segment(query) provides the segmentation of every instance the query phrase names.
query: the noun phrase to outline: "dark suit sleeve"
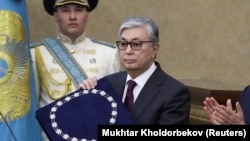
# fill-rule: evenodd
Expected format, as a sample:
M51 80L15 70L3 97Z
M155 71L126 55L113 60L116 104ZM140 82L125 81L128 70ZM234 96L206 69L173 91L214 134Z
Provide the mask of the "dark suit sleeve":
M165 105L159 121L159 124L189 124L190 103L190 93L188 89L184 86L182 85L180 85L175 88L172 89L172 97L168 97L171 98Z
M239 102L242 108L244 116L245 122L245 123L249 125L250 123L250 113L249 115L250 111L250 85L246 86L242 94L241 95L240 100Z

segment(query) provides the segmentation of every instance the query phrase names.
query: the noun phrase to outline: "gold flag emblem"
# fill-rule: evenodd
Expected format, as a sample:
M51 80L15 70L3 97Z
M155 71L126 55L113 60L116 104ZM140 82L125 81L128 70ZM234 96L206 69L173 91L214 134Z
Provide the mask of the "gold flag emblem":
M0 27L0 111L8 121L14 120L22 117L26 115L29 111L31 103L30 99L30 67L29 48L26 43L25 30L24 26L22 22L22 18L17 14L13 12L8 11L0 10L0 20L1 18ZM0 121L2 120L0 117Z

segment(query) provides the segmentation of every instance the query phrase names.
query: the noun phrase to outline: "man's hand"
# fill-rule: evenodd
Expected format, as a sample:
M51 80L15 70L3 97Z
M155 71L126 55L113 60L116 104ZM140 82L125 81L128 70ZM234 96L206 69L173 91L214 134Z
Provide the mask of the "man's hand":
M97 77L88 77L87 79L83 80L83 82L79 84L79 88L80 87L84 89L89 89L87 90L91 89L95 88L95 87L97 84Z
M216 125L243 125L245 124L244 120L244 116L240 105L239 102L236 102L235 107L236 105L236 110L237 111L233 110L231 99L228 99L226 103L226 107L225 105L221 105L213 98L206 98L204 101L204 109L208 116L211 122Z
M221 123L217 122L215 115L213 113L216 107L220 105L213 97L206 97L206 98L203 103L204 103L204 109L208 116L211 122L216 125L217 125Z

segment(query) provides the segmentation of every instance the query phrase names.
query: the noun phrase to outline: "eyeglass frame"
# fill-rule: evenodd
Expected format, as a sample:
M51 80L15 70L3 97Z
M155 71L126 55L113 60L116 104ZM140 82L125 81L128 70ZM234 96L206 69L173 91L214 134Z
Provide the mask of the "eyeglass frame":
M136 40L129 42L125 41L116 41L116 43L117 47L121 50L126 50L128 46L129 44L132 50L137 50L135 51L141 50L143 43L150 43L154 42L149 40L147 41L137 41ZM122 48L121 47L121 43L123 43L121 42L126 43L126 47ZM134 47L136 46L132 44L135 43L140 43L138 45L140 46L137 48Z

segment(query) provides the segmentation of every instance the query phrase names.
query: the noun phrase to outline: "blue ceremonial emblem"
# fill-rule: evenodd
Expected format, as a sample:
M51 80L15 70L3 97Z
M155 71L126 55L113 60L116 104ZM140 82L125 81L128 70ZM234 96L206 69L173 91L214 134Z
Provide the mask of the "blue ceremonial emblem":
M108 79L104 77L98 80L98 84L95 89L87 90L79 89L37 110L36 116L41 126L50 140L51 141L97 141L98 133L98 125L107 125L114 126L112 125L131 124L135 124L133 117L129 113L124 105L121 100L117 95L111 84L109 83Z

